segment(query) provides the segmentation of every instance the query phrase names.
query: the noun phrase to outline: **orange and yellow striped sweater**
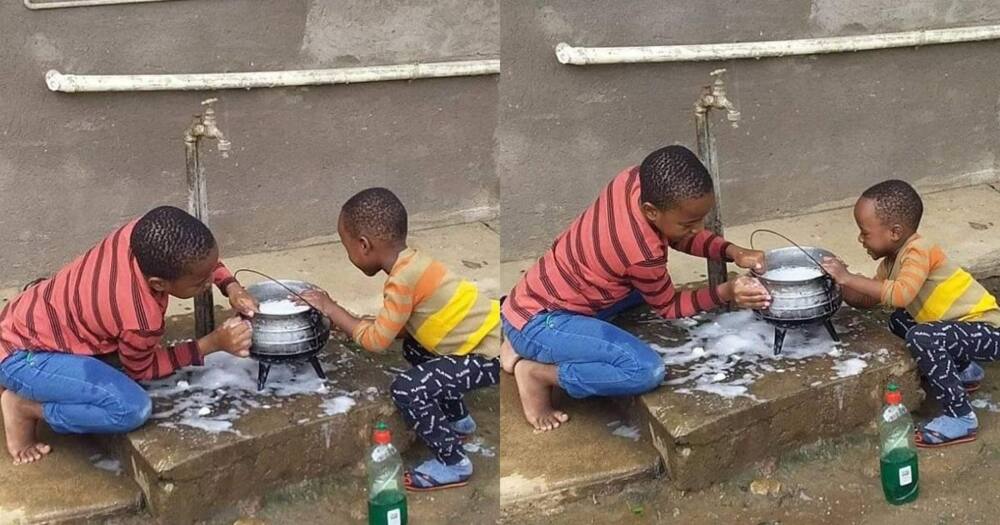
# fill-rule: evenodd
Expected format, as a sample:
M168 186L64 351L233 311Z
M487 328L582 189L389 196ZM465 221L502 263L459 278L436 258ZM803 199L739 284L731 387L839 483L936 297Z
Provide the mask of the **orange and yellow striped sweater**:
M412 248L408 248L400 253L385 283L383 307L375 318L362 321L354 330L353 339L369 351L380 351L386 349L403 329L412 336L426 349L438 355L465 355L473 353L492 358L499 355L500 337L500 303L480 293L476 285L452 273L445 265Z
M918 234L913 234L904 244L894 259L886 258L879 264L876 279L882 281L881 304L892 308L905 308L919 324L941 321L984 322L1000 327L1000 309L995 298L965 270L950 260L940 246L925 239Z

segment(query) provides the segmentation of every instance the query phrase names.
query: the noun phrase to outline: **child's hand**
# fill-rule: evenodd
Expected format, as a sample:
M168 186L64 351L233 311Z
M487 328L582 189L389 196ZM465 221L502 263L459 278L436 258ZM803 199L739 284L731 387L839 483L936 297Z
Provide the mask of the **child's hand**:
M254 313L258 311L259 305L255 298L247 292L245 288L237 282L232 282L227 287L227 293L231 307L238 313L246 317L253 317Z
M733 301L738 307L758 310L769 307L771 302L771 296L765 287L755 278L748 276L741 276L730 282L732 287Z
M299 304L306 304L314 308L325 315L329 316L328 312L336 303L325 290L314 288L301 293L301 298L297 297L292 298Z
M839 258L825 256L821 264L823 268L838 284L842 284L850 275L847 265Z
M245 357L249 356L249 350L252 340L252 329L249 321L242 320L238 317L234 317L229 319L219 327L214 330L211 335L215 346L231 354L241 357Z
M762 251L743 248L731 244L727 250L727 254L732 258L735 264L741 268L748 269L753 271L759 274L764 272L765 268L765 253Z

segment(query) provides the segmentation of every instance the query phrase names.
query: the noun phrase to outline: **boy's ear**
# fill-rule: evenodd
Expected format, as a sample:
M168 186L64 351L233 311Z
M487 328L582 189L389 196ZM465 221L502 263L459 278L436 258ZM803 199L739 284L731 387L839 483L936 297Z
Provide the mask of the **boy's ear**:
M368 253L372 251L373 245L370 239L366 236L361 236L358 240L364 253Z
M161 292L166 292L168 287L168 282L164 279L157 277L152 277L147 279L147 283L154 291Z
M655 222L659 219L660 211L656 206L651 203L647 202L643 202L641 205L642 212L646 219L651 222Z
M896 223L891 226L890 231L891 238L895 242L902 240L904 231L903 225Z

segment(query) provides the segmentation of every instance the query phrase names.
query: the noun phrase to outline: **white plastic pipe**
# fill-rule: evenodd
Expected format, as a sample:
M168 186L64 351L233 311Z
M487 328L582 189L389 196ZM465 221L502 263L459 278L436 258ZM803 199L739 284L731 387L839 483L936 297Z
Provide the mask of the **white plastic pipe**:
M23 0L24 6L29 9L33 10L54 9L77 7L86 7L127 4L148 3L154 2L171 1L169 0L70 0L38 3L31 0Z
M49 90L59 92L101 92L244 89L354 83L499 74L500 68L500 59L422 63L329 69L249 72L185 74L121 75L83 75L63 74L55 70L48 71L45 78Z
M712 61L736 59L775 57L847 52L1000 39L1000 25L910 31L869 35L817 38L790 40L709 44L625 47L576 47L560 42L556 47L556 56L561 64L582 65L658 62Z

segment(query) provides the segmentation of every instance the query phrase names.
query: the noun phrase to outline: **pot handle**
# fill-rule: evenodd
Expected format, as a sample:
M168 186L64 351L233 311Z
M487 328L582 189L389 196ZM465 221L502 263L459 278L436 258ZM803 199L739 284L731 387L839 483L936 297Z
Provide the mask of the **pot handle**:
M750 235L750 245L751 249L755 249L753 241L755 235L760 232L769 233L780 237L790 243L801 251L811 260L830 281L832 281L832 276L823 268L822 264L818 261L807 251L789 238L778 232L768 229L755 229Z

